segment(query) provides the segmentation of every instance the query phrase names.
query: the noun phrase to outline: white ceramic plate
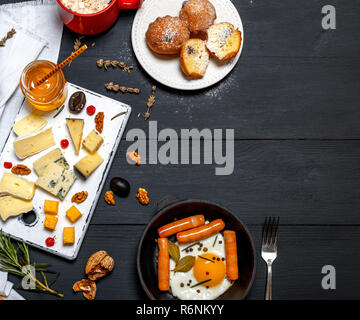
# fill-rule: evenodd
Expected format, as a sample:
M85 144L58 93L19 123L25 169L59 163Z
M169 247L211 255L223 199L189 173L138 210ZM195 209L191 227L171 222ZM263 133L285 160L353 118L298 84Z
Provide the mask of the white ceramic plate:
M35 221L29 225L23 222L22 215L10 218L4 223L0 218L0 230L18 240L23 240L30 245L67 259L73 260L77 256L94 211L107 175L131 112L131 107L120 102L72 84L68 82L68 96L63 110L57 117L53 118L57 111L46 113L42 116L49 122L42 131L52 127L56 145L37 154L22 160L18 159L13 148L13 143L16 138L15 133L11 130L0 156L0 163L7 161L17 164L23 164L33 170L30 175L24 177L33 182L37 180L37 175L33 169L33 162L55 148L60 148L71 168L79 160L88 153L81 147L80 154L76 156L66 125L65 118L81 118L85 120L83 138L85 138L95 126L94 121L95 115L89 116L84 108L78 115L70 114L68 106L68 100L72 93L80 90L86 94L86 106L94 105L97 112L101 111L105 113L104 126L101 136L105 139L98 151L104 159L103 163L85 180L78 176L77 171L73 171L78 177L65 198L59 205L59 219L55 231L46 230L43 225L45 216L43 209L45 199L60 201L42 189L37 188L33 200L34 208L33 212L37 215ZM70 246L63 245L62 240L63 227L75 226L75 244ZM64 214L72 205L76 206L83 215L75 224L71 223ZM88 192L88 197L82 204L76 204L71 202L72 195L83 190ZM25 100L16 119L16 122L30 113L32 109ZM56 236L56 241L54 247L46 247L45 242L46 238ZM60 147L60 141L65 138L69 140L69 145L65 150ZM0 165L0 177L6 172L11 172ZM110 119L120 112L128 112L112 120Z
M133 23L132 32L132 41L133 49L139 62L146 72L156 80L163 84L176 89L187 90L195 90L208 87L222 80L235 66L239 58L242 51L244 40L244 34L242 22L238 12L230 0L210 0L216 9L217 17L215 23L224 22L230 22L241 31L242 37L241 47L237 56L226 63L218 63L212 58L210 62L204 77L200 79L192 79L184 75L180 67L178 55L159 55L152 52L147 45L145 39L145 35L149 24L154 21L157 17L167 15L178 16L183 0L146 0L141 8L138 10Z

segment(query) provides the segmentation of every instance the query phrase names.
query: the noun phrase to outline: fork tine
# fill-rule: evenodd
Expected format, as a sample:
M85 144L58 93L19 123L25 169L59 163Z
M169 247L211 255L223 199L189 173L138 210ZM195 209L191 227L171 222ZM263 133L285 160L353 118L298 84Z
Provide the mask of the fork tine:
M265 221L263 227L262 242L262 246L266 246L264 245L271 246L275 246L277 245L278 233L279 221L280 217L265 217Z
M273 242L276 249L278 237L278 233L279 223L280 218L279 215L276 219L275 231L274 238Z
M266 217L264 225L264 232L263 245L269 245L270 238L271 234L271 217Z
M273 219L272 217L268 217L269 221L268 219L268 230L267 239L267 243L266 243L268 246L271 245L271 242L273 230Z
M267 241L267 237L268 221L268 217L265 217L265 221L263 227L262 243L262 246L264 246Z
M274 243L275 234L276 222L276 218L274 217L272 217L271 230L271 236L269 241L269 245L273 245Z

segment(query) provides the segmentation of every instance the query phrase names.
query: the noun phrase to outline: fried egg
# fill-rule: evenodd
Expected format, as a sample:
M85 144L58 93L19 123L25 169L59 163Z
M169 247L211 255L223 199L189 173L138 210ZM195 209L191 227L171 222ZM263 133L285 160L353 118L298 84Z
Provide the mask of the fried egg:
M225 243L222 234L219 233L208 238L201 240L195 245L189 248L192 243L180 245L176 243L179 247L180 251L180 259L187 255L191 255L195 257L195 263L192 269L187 272L178 272L170 271L170 287L173 295L179 299L184 300L212 300L217 298L229 289L233 283L226 278L225 249ZM176 263L171 258L170 263L170 270L175 268Z

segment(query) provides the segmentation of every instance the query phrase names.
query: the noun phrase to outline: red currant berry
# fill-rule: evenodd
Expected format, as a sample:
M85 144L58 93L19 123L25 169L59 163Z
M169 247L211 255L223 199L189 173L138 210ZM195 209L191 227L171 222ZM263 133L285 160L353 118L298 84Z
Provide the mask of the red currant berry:
M86 112L90 115L93 115L95 113L96 109L93 105L89 105L91 106L88 106L86 110L88 111Z
M47 243L45 244L49 247L50 247L54 246L55 242L55 239L52 237L48 237L45 242Z
M61 147L63 148L67 148L69 144L69 141L67 139L63 139L62 141L61 139Z
M8 169L12 168L12 163L10 162L4 162L4 166L7 170Z

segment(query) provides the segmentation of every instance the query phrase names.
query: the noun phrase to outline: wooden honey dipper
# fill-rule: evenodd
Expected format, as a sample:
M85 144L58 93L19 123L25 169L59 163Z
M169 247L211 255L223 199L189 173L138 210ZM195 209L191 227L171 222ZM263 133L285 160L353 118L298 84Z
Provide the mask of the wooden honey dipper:
M37 86L41 84L52 76L61 69L78 56L87 49L87 45L82 45L78 50L73 53L67 58L59 64L50 72L46 75L40 80L36 82L35 86Z

